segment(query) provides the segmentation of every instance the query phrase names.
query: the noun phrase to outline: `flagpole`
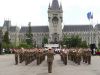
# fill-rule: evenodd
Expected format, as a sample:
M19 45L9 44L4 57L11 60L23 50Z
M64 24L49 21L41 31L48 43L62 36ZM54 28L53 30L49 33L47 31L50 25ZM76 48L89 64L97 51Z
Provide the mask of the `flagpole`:
M91 25L94 27L93 24L93 13L91 13L91 11L87 13L87 17L89 21L90 25ZM93 38L91 36L94 36L92 35L91 34L91 29L89 35L90 33L90 43L91 45L93 42ZM90 26L90 27L91 27L92 26Z
M92 24L94 28L93 17L93 12L88 12L87 15L87 17L90 23L91 26Z
M90 19L90 25L94 26L92 27L94 28L95 27L94 24L93 19Z
M94 20L93 21L94 17L93 19L93 13L92 11L91 17L93 28L95 27Z

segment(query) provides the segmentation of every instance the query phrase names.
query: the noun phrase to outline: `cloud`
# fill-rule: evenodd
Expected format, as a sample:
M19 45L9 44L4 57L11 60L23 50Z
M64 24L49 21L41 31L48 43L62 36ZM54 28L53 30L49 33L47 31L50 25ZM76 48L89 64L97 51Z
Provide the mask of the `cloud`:
M2 26L5 18L7 18L11 19L13 25L16 25L17 23L18 26L27 25L30 20L32 23L32 25L48 25L48 14L47 12L49 3L53 2L51 1L53 0L0 0L0 26ZM87 12L92 11L93 11L94 15L94 19L96 19L93 21L97 22L97 19L99 23L100 22L100 18L99 13L100 15L100 8L99 10L100 5L99 4L99 0L59 0L59 2L61 2L63 6L64 22L62 23L67 24L72 24L89 23L89 22L86 16Z

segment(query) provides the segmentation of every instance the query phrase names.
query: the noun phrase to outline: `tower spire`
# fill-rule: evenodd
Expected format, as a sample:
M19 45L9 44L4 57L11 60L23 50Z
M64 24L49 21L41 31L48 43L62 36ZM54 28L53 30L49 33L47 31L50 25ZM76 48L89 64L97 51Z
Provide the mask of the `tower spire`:
M52 3L51 9L54 10L59 10L60 6L59 8L59 4L58 0L53 0Z
M52 8L51 7L49 2L49 4L48 9Z
M60 3L60 8L62 11L62 3Z

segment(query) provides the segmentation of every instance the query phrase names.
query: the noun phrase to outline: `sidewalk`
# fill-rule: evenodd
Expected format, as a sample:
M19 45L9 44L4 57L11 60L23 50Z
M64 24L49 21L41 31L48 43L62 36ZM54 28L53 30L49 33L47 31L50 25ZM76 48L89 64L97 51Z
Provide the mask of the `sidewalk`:
M60 56L59 55L55 55L55 58L53 64L53 69L52 73L49 74L48 71L46 59L41 65L37 66L36 63L36 61L35 61L30 64L26 66L25 67L24 62L20 64L16 65L14 65L14 55L12 54L10 55L0 55L0 75L100 75L100 57L98 56L92 56L92 63L91 65L85 64L81 62L81 65L74 64L73 62L69 61L68 60L68 65L65 66L60 60Z

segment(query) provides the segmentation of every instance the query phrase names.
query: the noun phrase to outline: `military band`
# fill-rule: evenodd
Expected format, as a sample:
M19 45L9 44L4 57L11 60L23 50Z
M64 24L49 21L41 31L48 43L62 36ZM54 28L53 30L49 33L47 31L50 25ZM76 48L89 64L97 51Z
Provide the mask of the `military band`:
M44 61L46 56L47 56L48 71L48 73L52 73L52 69L54 57L55 53L56 54L54 50L55 49L48 49L48 51L43 48L26 49L20 48L22 49L16 49L14 50L15 54L15 62L16 66L18 63L22 63L24 60L25 64L26 65L27 65L34 61L35 60L36 60L36 64L39 65ZM73 48L69 49L61 49L59 54L57 53L59 56L60 54L61 60L63 63L63 64L67 65L67 61L69 60L75 63L76 64L80 65L83 60L84 63L91 64L91 51L88 47L88 49L78 48Z

